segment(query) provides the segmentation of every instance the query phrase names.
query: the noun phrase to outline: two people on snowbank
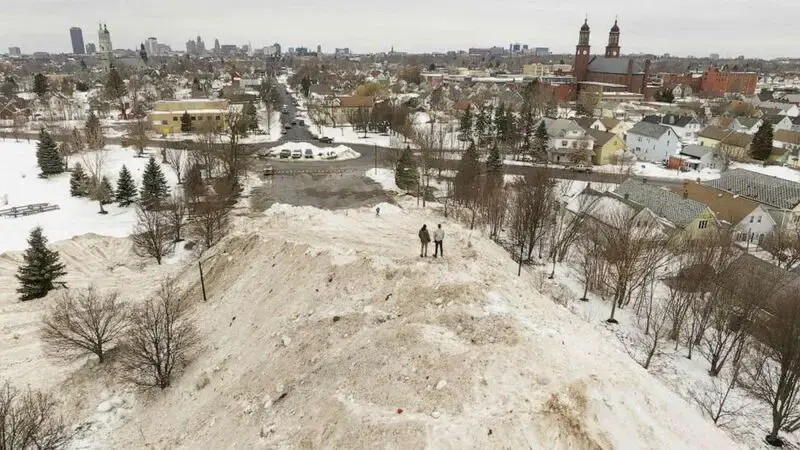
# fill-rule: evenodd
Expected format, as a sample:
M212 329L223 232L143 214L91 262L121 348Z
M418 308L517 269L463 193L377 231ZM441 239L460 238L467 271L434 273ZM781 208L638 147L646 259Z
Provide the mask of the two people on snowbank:
M424 223L418 234L421 244L421 250L420 257L427 257L427 248L428 244L431 240L430 234L427 227ZM440 223L437 228L434 232L434 237L435 248L434 259L439 255L443 256L443 247L442 245L444 237L444 231Z

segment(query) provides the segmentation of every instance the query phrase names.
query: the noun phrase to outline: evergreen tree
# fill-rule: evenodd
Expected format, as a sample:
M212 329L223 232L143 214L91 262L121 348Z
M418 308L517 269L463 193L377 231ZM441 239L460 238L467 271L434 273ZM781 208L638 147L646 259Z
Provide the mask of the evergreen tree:
M531 103L526 101L522 108L520 120L520 125L522 133L521 138L521 149L523 154L530 155L532 152L533 141L535 130L534 117Z
M506 119L507 119L505 111L506 109L504 104L501 102L495 113L493 123L496 131L497 137L501 142L505 142L507 139L507 126Z
M410 190L416 188L418 183L418 174L416 162L414 158L412 150L407 146L403 151L398 162L395 174L395 181L398 187L405 190Z
M111 203L114 199L115 195L114 190L107 176L103 176L97 190L97 200L100 202L101 206L107 204Z
M119 173L117 180L117 185L115 199L118 203L120 207L128 207L135 201L137 194L136 186L131 174L125 165L123 165Z
M185 197L190 201L195 202L199 201L199 199L205 192L205 187L203 181L200 167L196 164L192 164L187 172L183 185L184 193Z
M46 130L42 129L40 132L36 155L38 164L41 170L41 174L45 176L62 173L64 170L62 158L58 151L57 145L53 138Z
M33 92L40 98L44 97L48 91L48 82L46 77L41 73L37 73L34 77Z
M21 284L17 291L21 295L20 300L25 301L45 297L48 292L54 288L53 284L59 278L65 275L64 266L59 260L59 252L50 250L46 247L47 241L40 226L32 230L28 240L28 247L23 256L24 264L19 267L16 277Z
M477 134L479 139L485 135L487 127L487 121L486 112L484 107L480 107L476 115L474 125L476 134Z
M104 88L104 95L106 99L112 102L116 102L119 109L123 117L123 120L127 120L127 114L124 99L128 92L124 81L115 68L111 68L108 75Z
M169 196L169 188L165 177L160 167L152 156L151 156L146 166L143 174L142 185L140 193L142 204L147 208L153 207L158 205Z
M101 128L100 120L93 110L91 110L86 120L85 127L86 145L89 150L99 150L103 148L105 144Z
M544 120L541 120L534 134L534 137L532 149L532 159L537 160L546 160L548 155L547 154L549 138Z
M751 154L754 159L764 161L768 159L772 152L773 146L773 128L771 123L765 120L754 136L751 145ZM722 145L725 144L723 139Z
M503 161L496 141L490 150L490 151L486 161L486 169L488 174L495 174L502 173L503 169Z
M242 111L246 125L248 130L258 130L258 124L257 111L255 106L252 101L245 104Z
M478 151L472 142L462 156L457 168L457 173L454 179L454 193L456 200L463 203L468 201L474 197L475 187L481 170L480 165Z
M470 136L472 132L473 121L473 117L471 111L471 107L468 107L461 117L460 122L459 132L467 136Z
M89 179L81 164L79 162L74 164L70 179L70 194L74 197L83 197L88 195L87 190Z
M181 132L187 133L192 131L192 122L191 117L187 110L181 117Z

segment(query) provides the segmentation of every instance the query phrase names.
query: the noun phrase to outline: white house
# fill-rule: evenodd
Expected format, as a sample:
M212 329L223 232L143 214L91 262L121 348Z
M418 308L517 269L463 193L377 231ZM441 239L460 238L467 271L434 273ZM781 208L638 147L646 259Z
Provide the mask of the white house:
M774 109L778 110L777 114L792 117L796 117L800 116L800 107L795 104L785 102L767 101L757 103L760 109L768 108L766 109Z
M628 150L636 156L639 160L659 163L666 160L672 155L676 154L681 140L671 128L663 125L643 121L638 123L628 131L625 140Z
M667 114L663 116L654 115L646 116L643 120L645 121L670 127L683 143L693 143L697 141L697 136L701 129L701 124L696 118L689 116L684 116L672 114Z
M762 117L763 120L772 123L774 131L783 130L789 131L792 130L794 125L791 118L789 116L777 115L768 115Z
M729 126L730 130L747 134L752 135L756 133L763 123L761 119L757 118L743 117L738 117L733 120Z
M549 146L548 157L551 162L564 164L567 163L576 163L583 159L590 160L593 152L594 145L594 138L590 135L579 125L574 120L566 119L550 119L546 118L544 119L549 139Z
M691 170L714 169L720 168L722 162L711 147L696 145L687 145L680 151L680 155L689 158L684 161L684 165Z

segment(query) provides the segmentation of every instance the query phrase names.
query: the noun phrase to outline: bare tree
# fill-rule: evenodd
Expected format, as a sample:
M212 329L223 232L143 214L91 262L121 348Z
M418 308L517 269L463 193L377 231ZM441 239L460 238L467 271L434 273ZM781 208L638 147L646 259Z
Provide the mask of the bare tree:
M140 117L131 122L128 126L126 137L127 142L137 150L137 156L142 157L146 148L149 144L150 140L147 134L150 126L146 118L142 118Z
M761 247L769 253L777 265L787 270L791 270L800 260L800 229L796 228L775 228L772 232L766 235L761 243Z
M704 413L718 426L725 427L735 420L743 416L749 410L752 405L748 402L744 402L732 403L729 401L739 376L740 364L736 364L733 369L729 379L724 379L720 377L712 379L711 389L699 391L690 391L690 395L695 401Z
M58 405L52 395L30 390L20 391L11 386L6 380L0 387L0 448L9 450L18 449L58 449L66 447L69 443L72 437L57 410Z
M800 390L800 300L795 289L786 292L776 300L772 314L764 315L764 323L759 329L758 337L762 343L756 345L758 355L748 367L748 386L755 397L769 405L771 410L772 424L769 435L765 439L772 445L779 446L783 444L777 433L782 429L792 432L800 429L800 398L798 394Z
M579 266L580 270L579 275L584 285L584 291L580 301L588 301L587 296L591 286L596 286L599 282L599 263L602 248L598 230L599 224L592 220L588 220L584 224L576 242L579 259Z
M180 291L172 280L164 280L155 298L149 298L133 311L131 323L121 346L120 359L127 379L141 386L165 388L170 386L174 373L188 362L192 352L198 343L198 334L192 320L189 316L190 302Z
M182 194L175 192L172 196L165 204L165 209L173 234L173 239L175 243L182 241L182 231L187 211L186 201Z
M166 150L166 159L167 163L176 175L178 185L182 184L182 176L186 163L186 151L179 149L175 149L171 148Z
M200 128L200 146L191 153L191 158L194 164L196 164L204 171L205 179L211 179L214 175L216 171L217 161L216 153L218 148L221 144L220 131L217 126L213 121L204 121Z
M229 207L225 199L219 196L213 196L213 197L195 204L188 223L190 235L198 239L208 248L217 243L227 232L229 219Z
M549 278L554 279L556 263L563 261L572 244L577 240L580 235L582 228L597 204L599 197L595 195L582 195L572 202L570 210L567 205L556 201L551 203L553 210L551 214L550 241L550 247L549 256L552 262L552 269Z
M668 325L668 313L664 303L658 299L654 299L652 291L645 301L643 307L637 315L636 325L638 332L637 340L639 344L643 346L645 351L644 360L639 362L644 369L648 369L654 357L659 355L660 351L669 332Z
M117 300L117 293L101 294L91 287L85 290L73 290L65 291L48 312L43 316L41 334L47 353L52 357L60 359L72 359L90 354L96 354L100 363L104 362L107 352L127 326L128 313L125 304Z
M108 156L108 150L98 150L82 154L81 158L82 164L88 175L88 194L91 199L98 201L99 207L99 213L105 214L104 205L108 200L110 192L107 192L108 187L102 183Z
M164 256L172 252L175 242L173 236L174 229L167 211L162 210L155 208L145 208L137 201L136 208L137 221L131 236L134 252L138 255L144 257L154 257L159 265L160 265Z

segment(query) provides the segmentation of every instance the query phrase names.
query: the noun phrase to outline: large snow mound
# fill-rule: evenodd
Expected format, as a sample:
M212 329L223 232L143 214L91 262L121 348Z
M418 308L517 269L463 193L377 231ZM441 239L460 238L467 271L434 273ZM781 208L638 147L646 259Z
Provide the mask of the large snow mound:
M647 373L595 329L535 290L535 276L526 272L520 277L505 251L486 238L425 211L406 209L376 216L373 208L332 212L277 204L260 217L243 220L234 232L203 257L208 303L202 303L196 266L188 267L178 280L197 301L195 313L204 341L203 349L169 389L136 401L128 419L99 443L102 448L140 448L151 444L161 448L514 448L583 449L640 448L731 448L735 445L699 413ZM419 258L416 233L423 223L433 228L440 222L445 230L445 259ZM96 403L86 415L95 414Z

